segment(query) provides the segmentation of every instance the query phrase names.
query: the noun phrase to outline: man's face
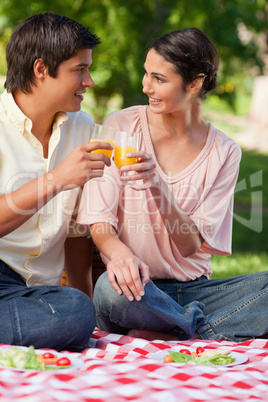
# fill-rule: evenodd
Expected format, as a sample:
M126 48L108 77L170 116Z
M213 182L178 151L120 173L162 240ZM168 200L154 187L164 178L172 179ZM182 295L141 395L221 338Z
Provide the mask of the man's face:
M92 49L84 49L79 51L77 55L61 63L59 66L56 78L52 78L51 76L47 76L44 85L44 95L47 101L52 107L55 113L60 111L69 112L75 112L81 110L81 103L83 100L83 95L86 91L87 87L93 87L94 83L88 70L92 63Z

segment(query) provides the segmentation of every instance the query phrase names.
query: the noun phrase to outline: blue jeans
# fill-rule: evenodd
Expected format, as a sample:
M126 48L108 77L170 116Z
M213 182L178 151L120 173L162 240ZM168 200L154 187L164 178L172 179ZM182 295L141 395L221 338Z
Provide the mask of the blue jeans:
M23 279L3 262L0 259L0 343L28 346L32 345L36 348L52 348L58 350L67 350L79 352L86 347L96 324L95 308L91 299L79 290L70 287L60 286L39 286L27 287Z
M131 302L123 295L119 295L115 292L110 284L107 273L102 274L95 287L93 300L96 308L97 320L97 326L104 331L126 334L131 329L146 329L161 332L167 332L178 337L182 340L191 339L196 330L203 339L212 340L223 340L239 342L254 338L263 336L268 333L268 271L254 274L249 274L223 279L208 280L204 277L189 282L167 283L159 281L150 281L145 287L145 294L139 302L135 300Z

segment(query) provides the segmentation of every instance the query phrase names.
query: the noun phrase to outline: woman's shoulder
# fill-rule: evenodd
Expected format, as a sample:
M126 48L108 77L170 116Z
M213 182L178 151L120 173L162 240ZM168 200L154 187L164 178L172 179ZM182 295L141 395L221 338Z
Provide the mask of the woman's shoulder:
M146 106L142 105L137 105L129 107L123 109L112 112L107 116L104 122L104 124L108 125L113 123L116 122L121 125L125 123L129 124L132 121L136 121L141 119L143 115L145 115Z
M211 129L213 134L214 140L213 142L214 148L217 148L217 153L219 150L223 153L227 155L233 154L235 156L239 158L241 158L241 154L242 154L241 148L237 142L222 131L217 128L215 128L211 123Z

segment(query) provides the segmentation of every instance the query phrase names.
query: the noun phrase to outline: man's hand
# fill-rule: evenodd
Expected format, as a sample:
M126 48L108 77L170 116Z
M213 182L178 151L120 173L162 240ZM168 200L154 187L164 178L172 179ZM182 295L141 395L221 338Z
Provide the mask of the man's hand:
M61 186L62 190L67 190L84 185L89 179L103 176L105 165L110 166L111 164L110 158L100 153L92 153L93 150L102 149L106 149L110 150L114 148L112 145L106 142L96 141L84 145L74 149L61 164L51 171L49 172L52 182L56 182L58 186Z

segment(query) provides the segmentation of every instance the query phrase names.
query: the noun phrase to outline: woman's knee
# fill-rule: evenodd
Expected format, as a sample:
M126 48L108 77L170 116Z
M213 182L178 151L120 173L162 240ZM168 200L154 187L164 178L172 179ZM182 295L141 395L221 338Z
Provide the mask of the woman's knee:
M128 302L127 298L122 294L120 295L114 290L109 280L107 271L101 275L96 283L94 290L93 299L94 304L98 315L101 310L102 313L106 311L108 315L113 305L119 306L123 303Z
M110 299L109 295L114 292L115 292L110 283L107 271L106 271L99 277L95 285L94 290L93 298L94 304L99 302L97 301L100 299L106 298L104 299Z

